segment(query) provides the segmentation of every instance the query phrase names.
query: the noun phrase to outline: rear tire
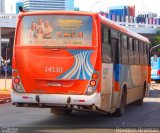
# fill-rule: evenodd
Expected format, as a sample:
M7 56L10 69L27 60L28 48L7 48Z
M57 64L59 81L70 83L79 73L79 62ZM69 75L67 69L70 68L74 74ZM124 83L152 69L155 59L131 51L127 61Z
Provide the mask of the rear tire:
M115 114L117 115L115 116L122 116L124 114L126 106L126 93L124 89L122 92L121 98L120 107L116 110Z
M51 113L52 113L56 115L70 115L72 112L72 110L66 109L61 109L55 108L51 108Z

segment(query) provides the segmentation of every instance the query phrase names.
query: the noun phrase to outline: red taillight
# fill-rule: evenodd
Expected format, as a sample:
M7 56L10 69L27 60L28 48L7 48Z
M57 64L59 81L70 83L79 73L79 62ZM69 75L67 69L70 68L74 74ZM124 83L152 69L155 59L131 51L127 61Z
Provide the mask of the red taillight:
M19 78L14 78L14 83L17 84L21 81L20 80Z
M28 99L30 97L26 96L22 96L23 99Z
M157 75L160 76L160 70L157 70Z
M94 73L92 75L93 80L94 79L98 79L98 74Z
M79 100L79 102L85 102L85 100Z
M96 86L96 81L95 80L91 80L90 83L91 86Z

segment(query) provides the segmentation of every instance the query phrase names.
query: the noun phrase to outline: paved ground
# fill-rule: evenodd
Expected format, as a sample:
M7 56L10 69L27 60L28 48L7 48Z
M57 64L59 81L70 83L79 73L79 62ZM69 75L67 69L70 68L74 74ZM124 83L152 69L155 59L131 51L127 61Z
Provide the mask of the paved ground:
M49 109L27 108L18 108L14 106L10 103L2 104L0 106L0 127L13 127L18 128L18 130L20 130L27 131L32 129L37 132L51 132L55 133L68 132L68 133L73 132L97 132L101 131L102 132L106 132L106 130L111 132L122 131L117 129L121 128L120 129L124 127L127 128L132 128L136 127L140 129L143 127L144 128L149 128L154 130L156 128L160 128L160 85L156 84L152 86L149 97L145 98L143 106L129 105L126 110L124 116L120 117L111 117L102 115L102 114L86 112L75 112L70 116L58 116L50 114L50 110ZM22 128L19 127L26 127L26 129ZM3 128L2 130L6 130L7 129ZM101 128L105 128L106 129L101 129Z

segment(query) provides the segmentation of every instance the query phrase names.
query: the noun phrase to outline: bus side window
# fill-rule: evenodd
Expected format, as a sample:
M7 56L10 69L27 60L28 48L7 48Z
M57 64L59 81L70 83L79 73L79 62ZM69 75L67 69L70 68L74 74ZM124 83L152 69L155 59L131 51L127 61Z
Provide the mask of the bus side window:
M144 63L144 55L143 48L143 44L140 40L139 44L140 52L140 64L143 65Z
M149 55L150 51L149 52L149 47L150 46L146 45L146 49L147 59L147 64L145 65L149 65L149 59L150 61L149 57L150 59Z
M135 64L135 41L136 40L132 39L132 45L133 57L133 64Z
M119 44L119 63L122 63L122 47L121 34L120 36L120 40L118 46Z
M101 28L101 35L102 39L101 37L102 41L101 40L102 44L102 62L104 63L108 63L112 62L111 52L110 37L110 30L104 25L102 25Z
M139 45L138 40L135 40L135 64L139 64Z
M143 43L143 53L146 54L146 45L147 44Z
M128 64L128 51L127 40L127 36L125 35L121 35L122 51L122 63L127 64Z
M128 38L129 52L129 64L134 64L134 51L132 50L134 50L132 38Z
M143 43L143 49L144 61L144 65L148 64L147 63L147 59L146 61L147 57L146 50L146 45L147 44Z

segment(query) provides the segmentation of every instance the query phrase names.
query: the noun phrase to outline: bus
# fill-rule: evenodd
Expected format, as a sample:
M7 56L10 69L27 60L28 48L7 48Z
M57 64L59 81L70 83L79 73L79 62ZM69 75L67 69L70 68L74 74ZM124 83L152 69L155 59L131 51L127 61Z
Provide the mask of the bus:
M155 54L152 58L151 56L151 80L157 82L155 83L160 83L160 57L157 57Z
M97 13L76 11L48 11L24 12L19 13L15 36L12 71L13 78L12 95L11 94L13 104L19 107L36 107L51 108L51 113L58 114L71 114L73 110L86 111L93 111L108 114L115 114L118 116L123 116L126 106L131 103L142 104L150 83L149 45L150 41L146 38L128 29L121 26Z

